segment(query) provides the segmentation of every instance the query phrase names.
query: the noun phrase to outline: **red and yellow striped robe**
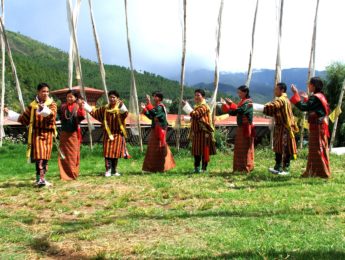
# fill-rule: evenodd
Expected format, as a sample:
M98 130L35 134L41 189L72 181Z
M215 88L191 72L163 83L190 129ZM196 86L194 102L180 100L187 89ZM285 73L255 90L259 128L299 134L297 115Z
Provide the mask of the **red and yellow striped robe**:
M216 148L215 143L213 139L213 135L214 129L212 126L209 107L205 104L201 104L203 105L198 106L190 113L191 119L191 131L190 135L192 142L192 152L191 150L193 156L198 156L205 155L205 151L211 155L216 154Z
M115 140L110 140L104 124L104 118L105 110L108 109L105 105L103 107L96 109L89 114L102 123L103 131L103 153L105 158L121 158L125 157L126 153L126 143L124 135L121 130L119 120L125 127L125 120L128 114L128 111L122 114L118 113L114 114L106 112L106 120L109 128Z
M41 115L37 114L37 111L33 112L35 113L33 125L32 141L31 158L34 160L49 160L51 156L52 149L53 143L53 136L55 132L57 106L55 102L52 102L48 107L51 111L51 115L44 117ZM30 121L31 110L33 109L30 104L26 109L20 116L18 122L29 127Z
M283 94L284 95L276 99L276 100L265 105L263 113L269 116L273 116L275 121L274 132L274 143L273 148L274 152L281 154L285 154L287 152L292 156L297 154L297 150L296 143L293 133L298 132L298 127L296 124L292 111L291 104L287 96ZM287 151L285 150L287 147Z

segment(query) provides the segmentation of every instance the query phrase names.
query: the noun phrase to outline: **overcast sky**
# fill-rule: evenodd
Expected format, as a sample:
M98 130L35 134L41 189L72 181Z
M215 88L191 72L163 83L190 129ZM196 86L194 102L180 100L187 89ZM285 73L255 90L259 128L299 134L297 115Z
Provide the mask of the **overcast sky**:
M135 68L165 75L172 75L179 71L181 55L182 15L182 0L128 0L130 33ZM65 51L69 50L69 35L66 14L66 0L6 0L5 5L5 24L8 29L28 36ZM251 41L251 31L256 0L225 0L224 2L220 64L220 71L246 71ZM216 40L215 35L217 18L220 0L187 0L187 70L193 70L205 68L214 69L214 63ZM316 0L285 0L283 26L282 51L282 68L308 67ZM115 64L128 67L128 57L126 41L124 6L124 0L93 0L95 18L102 47L104 62L108 64ZM345 6L345 0L320 0L316 53L316 69L323 69L332 62L345 60L345 20L344 16ZM258 14L255 53L253 64L254 68L274 68L275 64L277 41L276 0L261 0ZM90 19L87 0L82 0L82 6L79 20L78 35L81 56L93 60L97 60Z

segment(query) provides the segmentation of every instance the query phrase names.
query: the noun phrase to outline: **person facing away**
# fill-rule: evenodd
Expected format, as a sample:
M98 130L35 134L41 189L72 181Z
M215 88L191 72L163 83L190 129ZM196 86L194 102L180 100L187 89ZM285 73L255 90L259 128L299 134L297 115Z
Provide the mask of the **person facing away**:
M235 143L234 149L233 168L233 172L244 172L248 173L253 170L254 166L254 144L255 132L253 122L253 103L249 95L249 88L243 84L242 86L238 87L238 97L240 98L240 102L236 105L231 99L227 98L225 100L221 100L222 104L222 111L232 116L236 116L238 126L236 130Z
M118 159L121 158L125 158L126 159L130 157L127 151L125 138L127 137L126 126L125 120L128 114L128 110L123 102L120 98L119 94L116 90L112 90L108 92L109 104L106 105L99 108L93 108L88 104L84 101L84 109L93 117L102 123L103 133L103 153L105 160L105 177L116 176L122 175L117 171Z
M195 104L193 109L188 102L182 100L183 107L183 111L190 116L184 116L185 121L191 120L190 138L192 143L192 147L191 152L194 157L194 173L206 172L208 164L210 160L210 155L216 154L216 149L214 135L215 130L212 121L212 117L211 113L210 108L207 104L205 98L205 91L201 89L196 89L194 95L194 100ZM200 170L200 163L202 163L202 167Z
M80 126L80 122L85 119L86 113L82 106L82 101L78 97L78 93L73 90L69 90L66 94L66 103L62 104L58 111L58 115L60 119L61 123L60 142L60 150L64 157L63 159L60 154L58 158L58 163L60 172L60 176L62 180L76 180L79 174L80 156L80 145L82 141L82 138Z
M286 93L287 88L285 83L281 82L276 85L274 91L275 96L275 100L264 105L263 114L274 117L274 127L273 150L275 153L275 165L273 168L269 168L270 172L275 174L284 175L289 174L290 164L291 159L295 159L297 155L297 148L295 138L295 133L298 132L298 127L295 121L291 105Z
M40 83L37 87L37 94L35 98L25 110L22 114L19 114L6 108L5 111L8 115L8 119L14 121L19 122L24 125L28 126L28 131L27 150L26 155L28 162L35 162L36 168L36 185L40 187L47 185L52 185L46 180L46 176L48 169L48 162L51 156L53 143L53 137L56 136L56 119L57 107L55 102L49 96L50 86L46 83Z
M311 94L309 97L304 93L300 93L304 100L302 100L297 88L293 85L291 85L291 89L294 95L291 99L291 101L299 110L308 112L309 133L308 148L309 149L307 166L306 170L302 175L302 177L315 177L328 178L331 174L329 160L329 151L328 140L329 136L328 121L328 117L330 110L326 97L322 91L323 87L323 81L318 77L312 77L308 84L308 89Z
M142 169L143 171L154 172L164 172L174 168L176 165L172 154L168 145L166 141L166 136L168 128L168 125L166 108L162 102L163 100L163 94L157 91L152 94L154 105L151 103L150 96L146 95L146 104L141 104L142 109L142 113L152 121L151 125L151 129L148 141L148 145Z

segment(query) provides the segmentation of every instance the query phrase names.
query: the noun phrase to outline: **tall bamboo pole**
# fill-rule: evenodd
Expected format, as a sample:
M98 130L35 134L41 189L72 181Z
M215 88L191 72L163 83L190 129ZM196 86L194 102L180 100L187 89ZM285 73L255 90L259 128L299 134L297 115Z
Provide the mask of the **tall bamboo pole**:
M216 112L215 106L216 107L217 96L219 84L219 59L220 51L221 35L222 17L224 2L225 1L221 0L219 10L217 22L216 39L216 53L215 62L214 81L214 92L211 100L211 104L210 108L212 116L212 120L214 124Z
M257 18L258 8L259 4L259 0L256 1L256 6L255 10L253 23L252 30L251 48L250 51L248 68L247 75L247 77L245 85L246 85L249 89L252 76L252 61L254 53L255 39L256 24Z
M311 78L315 76L315 62L316 42L317 23L319 4L319 0L317 0L315 14L313 28L310 56L308 70L308 81L309 82ZM304 148L303 147L304 133L304 126L306 118L306 114L304 111L302 121L302 127L300 133L300 149ZM308 84L307 82L307 93L309 94Z
M24 112L25 108L21 89L20 84L18 77L16 68L15 64L13 60L11 49L9 44L4 25L2 20L0 17L0 32L3 38L6 48L10 64L11 64L12 74L15 81L16 88L20 105L22 112Z
M81 61L80 57L78 44L74 21L72 13L72 5L71 0L66 0L67 2L67 16L69 24L69 28L72 35L75 53L75 58L76 76L80 90L82 96L85 101L87 101L87 99L83 82L82 70L81 65ZM89 135L90 143L90 148L93 149L92 134L93 126L91 122L89 114L87 112L86 116L88 124Z
M107 102L108 104L109 102L108 91L106 81L106 75L104 67L104 65L102 57L101 45L100 44L96 26L94 17L93 12L92 4L92 0L89 0L89 8L90 16L92 24L93 32L95 43L97 53L99 68L102 82L103 88L104 89Z
M74 44L73 39L72 32L70 32L70 46L69 51L68 76L68 86L70 90L72 90L73 84L73 74L74 69L73 65L75 62L75 56L76 58ZM77 0L76 4L74 7L73 12L73 16L72 18L74 23L75 29L76 33L77 32L77 28L79 15L81 0Z
M143 152L143 146L141 128L140 123L139 110L139 106L137 92L135 76L134 72L134 68L132 58L131 46L129 34L128 17L128 15L127 0L124 0L125 8L126 27L127 41L128 52L130 65L131 73L131 89L130 94L132 99L133 97L134 108L136 116L136 123L138 131L140 148L141 152Z
M278 44L277 49L276 64L275 69L274 88L281 80L281 44L282 32L283 16L284 0L280 0L280 8L279 17L278 36ZM271 124L271 132L270 139L271 147L273 147L273 142L274 124L274 120L272 117ZM275 98L275 96L273 93L273 98Z
M183 0L183 22L182 43L182 54L181 63L180 84L180 97L178 100L178 116L177 120L176 137L176 145L178 152L180 148L181 123L182 103L182 101L184 97L184 90L185 72L186 52L186 43L187 24L186 26L187 20L187 0Z

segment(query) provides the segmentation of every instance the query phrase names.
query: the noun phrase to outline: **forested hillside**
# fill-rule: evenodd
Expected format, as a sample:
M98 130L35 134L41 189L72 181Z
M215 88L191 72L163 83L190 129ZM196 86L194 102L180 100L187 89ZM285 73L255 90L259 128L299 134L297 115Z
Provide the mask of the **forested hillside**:
M68 54L56 48L51 47L23 35L8 31L7 33L13 54L13 58L16 65L25 103L28 104L35 94L35 87L40 82L47 82L52 86L52 90L63 88L67 86L68 78ZM167 98L176 99L179 94L179 83L148 72L136 73L138 93L139 99L143 99L146 93L150 93L156 90L162 91ZM114 65L105 65L108 89L116 89L124 99L128 99L130 86L130 69ZM85 87L86 86L102 89L98 64L89 60L82 59L82 67ZM9 63L7 61L6 72L6 103L14 108L18 108L18 99L16 90ZM185 92L185 97L193 97L193 89L187 88Z

